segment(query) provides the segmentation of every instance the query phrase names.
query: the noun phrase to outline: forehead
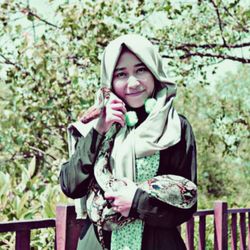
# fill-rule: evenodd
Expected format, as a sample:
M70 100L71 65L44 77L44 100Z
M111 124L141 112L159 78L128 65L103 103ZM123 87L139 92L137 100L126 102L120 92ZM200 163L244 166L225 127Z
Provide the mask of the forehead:
M116 65L116 69L118 68L125 67L134 66L138 64L142 64L142 62L134 53L127 49L126 49L122 51L120 55Z

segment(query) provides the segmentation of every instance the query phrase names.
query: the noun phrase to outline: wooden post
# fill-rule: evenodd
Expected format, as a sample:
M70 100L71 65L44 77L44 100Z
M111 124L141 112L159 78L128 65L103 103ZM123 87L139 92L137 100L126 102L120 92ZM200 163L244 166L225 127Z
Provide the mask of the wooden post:
M59 205L59 206L56 207L56 249L59 250L65 250L66 248L66 238L67 228L67 208L68 207Z
M205 250L206 246L205 243L206 245L205 241L206 235L206 216L204 215L205 216L200 216L199 223L199 240L198 245L199 243L199 248L197 249L201 250Z
M193 250L194 248L194 217L192 217L186 224L186 244L187 250Z
M237 213L233 214L232 213L231 220L231 249L233 250L237 250Z
M228 248L228 233L227 214L227 203L225 202L219 201L215 201L214 208L214 222L215 230L214 228L215 237L215 241L214 243L215 249L222 250L227 250Z
M250 212L248 212L248 250L250 250Z
M16 231L16 242L15 249L18 250L30 250L30 230L24 230L22 231Z
M78 240L80 233L81 230L83 226L84 220L76 220L75 206L71 205L58 205L56 209L56 249L59 250L75 250L77 247Z
M242 250L246 249L246 218L245 213L240 213L240 249Z

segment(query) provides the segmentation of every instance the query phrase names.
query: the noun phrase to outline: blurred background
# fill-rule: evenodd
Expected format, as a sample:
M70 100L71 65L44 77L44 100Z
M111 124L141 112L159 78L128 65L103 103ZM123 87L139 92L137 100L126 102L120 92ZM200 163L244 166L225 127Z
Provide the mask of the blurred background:
M250 97L250 2L242 0L177 1L172 0L130 1L101 0L97 1L84 0L80 1L47 0L0 0L0 182L0 221L55 217L55 205L61 203L73 203L61 193L58 181L60 165L68 156L66 128L68 124L76 120L79 113L93 104L94 94L99 85L100 59L103 50L109 41L123 34L136 33L143 35L152 41L159 50L165 61L165 67L171 80L178 84L178 93L175 103L177 111L189 118L196 136L198 152L198 167L199 209L212 208L214 200L223 200L228 202L229 207L250 207L249 191L250 187ZM31 234L33 249L52 249L54 232L49 230L41 232L37 230ZM13 249L14 234L0 234L0 249Z

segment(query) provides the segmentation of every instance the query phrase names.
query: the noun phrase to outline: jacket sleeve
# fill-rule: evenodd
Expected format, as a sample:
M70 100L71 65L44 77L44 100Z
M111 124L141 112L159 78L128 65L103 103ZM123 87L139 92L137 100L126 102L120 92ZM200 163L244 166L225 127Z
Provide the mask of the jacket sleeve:
M167 204L150 195L142 189L138 188L134 197L132 206L130 212L129 216L142 219L145 223L151 226L168 228L172 228L177 226L190 219L193 214L197 209L197 204L194 204L194 206L188 209L181 209ZM196 176L196 167L197 163L196 156L196 148L195 141L191 126L185 118L181 116L180 118L181 120L182 131L181 138L180 142L173 146L165 150L161 151L160 158L160 165L159 170L157 175L172 174L182 176L192 181L196 184L197 183Z
M84 137L80 136L77 140L76 149L74 153L66 163L62 164L59 178L62 191L67 196L74 199L82 197L87 194L89 184L93 176L93 165L99 146L102 137L94 128Z

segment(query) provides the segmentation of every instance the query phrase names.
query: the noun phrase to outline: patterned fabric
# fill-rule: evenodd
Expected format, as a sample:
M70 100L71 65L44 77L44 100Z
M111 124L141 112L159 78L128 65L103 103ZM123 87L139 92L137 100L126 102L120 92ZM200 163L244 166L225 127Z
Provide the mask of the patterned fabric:
M111 243L111 250L139 250L141 249L143 229L143 220L137 219L129 224L128 224L123 227L112 232ZM159 165L159 160L160 156L159 151L153 155L136 159L136 182L138 183L145 182L155 176L157 172Z
M129 217L124 217L119 213L113 211L112 207L104 197L104 192L111 190L114 191L126 184L122 181L114 177L110 168L109 159L112 149L115 137L118 131L116 126L114 124L107 133L99 151L94 169L95 180L91 185L87 200L87 210L89 217L92 221L96 225L102 247L105 249L104 239L102 229L110 231L119 230L124 226L124 233L120 232L117 240L113 239L114 244L118 244L122 238L121 235L126 235L128 230L131 234L136 232L132 230L143 232L142 223L136 222L134 224L130 224L136 220ZM137 169L136 178L139 187L150 193L153 196L175 207L188 208L192 207L196 200L196 185L183 177L171 175L164 175L155 177L159 164L159 150L156 154L144 158L140 158L136 160ZM142 234L140 232L135 241L130 240L133 247L132 249L140 249L141 240L138 236ZM130 225L127 231L126 227L129 223ZM136 225L135 228L131 225ZM119 247L115 245L112 247ZM114 250L120 248L113 248Z
M111 250L141 250L142 241L143 227L144 226L142 220L137 219L129 224L119 229L112 232L111 241Z

